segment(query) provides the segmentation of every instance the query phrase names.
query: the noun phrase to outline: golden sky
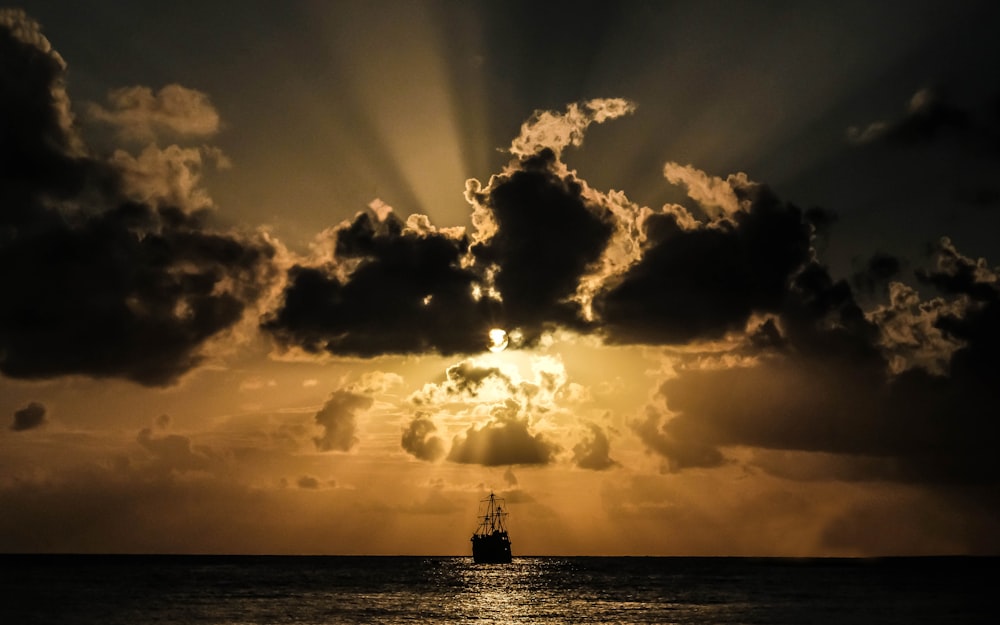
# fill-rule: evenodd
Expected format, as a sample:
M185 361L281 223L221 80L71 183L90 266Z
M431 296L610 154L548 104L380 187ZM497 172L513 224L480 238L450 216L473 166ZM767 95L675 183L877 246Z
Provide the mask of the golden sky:
M531 3L250 3L238 14L212 7L33 2L0 12L0 513L0 551L467 555L479 499L492 491L506 498L514 555L688 555L847 556L994 553L998 550L998 407L1000 296L996 167L1000 146L996 83L975 68L1000 60L1000 49L983 27L998 16L991 4L916 3L901 20L889 8L678 3L540 8Z

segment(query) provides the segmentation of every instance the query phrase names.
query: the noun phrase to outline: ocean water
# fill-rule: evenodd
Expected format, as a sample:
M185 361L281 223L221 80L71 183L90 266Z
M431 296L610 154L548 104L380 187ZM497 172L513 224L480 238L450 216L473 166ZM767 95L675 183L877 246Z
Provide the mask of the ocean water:
M998 558L783 559L726 558L516 557L510 565L475 565L470 558L448 557L67 556L0 555L0 623L12 625L273 624L433 623L492 624L636 624L701 623L723 624L896 623L901 624L1000 623L997 596Z

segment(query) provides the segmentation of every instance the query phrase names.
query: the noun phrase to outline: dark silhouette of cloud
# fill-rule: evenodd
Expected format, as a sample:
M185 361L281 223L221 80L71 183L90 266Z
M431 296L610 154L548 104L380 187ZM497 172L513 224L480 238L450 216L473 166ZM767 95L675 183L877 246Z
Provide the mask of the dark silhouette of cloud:
M468 191L467 196L480 213L487 216L496 229L476 240L431 230L410 228L391 212L384 216L363 213L337 231L335 252L338 263L358 263L347 277L337 276L328 268L297 265L290 270L282 305L261 325L284 346L298 346L310 351L362 356L433 351L446 355L483 351L487 331L496 324L521 330L526 346L535 341L546 326L585 327L579 304L571 300L581 276L601 255L613 229L610 212L583 197L581 186L571 174L556 174L558 160L552 150L542 150L539 154L521 159L512 171L495 176L487 187Z
M472 400L480 397L480 393L486 388L504 393L508 398L526 401L534 385L523 381L516 383L498 367L485 365L470 359L452 365L446 368L444 381L439 384L428 384L422 389L411 394L409 400L416 406L430 406L457 400Z
M31 402L22 408L15 411L13 415L13 422L10 427L13 431L24 431L37 428L43 426L46 422L46 416L47 410L45 406L38 402Z
M481 366L470 360L466 360L447 368L445 389L448 394L466 394L475 396L486 381L490 379L497 379L509 390L513 392L514 388L513 382L498 367L490 366Z
M160 469L169 472L182 472L204 470L209 467L210 459L207 450L197 450L193 449L189 438L178 434L168 434L160 437L154 436L151 428L142 428L137 437L137 442L152 455Z
M140 205L125 205L99 215L82 218L75 223L36 227L19 231L17 237L0 244L0 280L6 296L0 307L0 370L10 377L41 378L77 373L98 377L123 377L147 385L168 385L200 362L199 347L212 336L234 325L260 291L258 282L269 253L264 247L227 236L205 232L197 219L178 214L166 217Z
M663 170L668 181L685 185L697 211L673 204L654 210L594 191L561 161L563 150L580 144L586 127L632 112L631 102L610 100L570 106L565 115L536 112L509 151L516 159L485 185L471 181L466 188L475 231L438 230L422 215L404 221L382 205L332 230L329 260L300 262L290 268L279 305L259 325L282 346L314 353L373 357L385 354L465 354L482 351L490 326L521 330L527 347L553 326L596 334L610 343L673 345L742 337L742 365L713 367L685 361L660 387L661 401L631 423L635 433L674 470L720 465L728 445L865 458L850 475L941 483L995 483L1000 477L995 453L1000 311L997 271L982 260L964 257L948 239L937 244L935 266L915 275L930 299L900 282L902 262L876 253L851 280L835 279L817 257L816 238L829 235L833 218L826 210L801 210L740 173L723 180L671 162ZM261 238L220 231L203 208L212 204L169 179L141 185L136 181L168 163L193 168L221 154L155 148L137 157L101 157L84 145L65 88L66 64L23 12L6 10L0 14L0 368L5 376L37 379L65 375L123 378L147 385L169 385L201 362L204 343L235 325L268 287L275 249ZM447 460L491 466L551 463L559 448L530 427L530 400L547 382L515 384L498 369L466 362L451 368L437 398L415 394L413 403L468 400L496 382L512 397L494 409L491 421L454 438ZM853 131L855 142L913 146L946 141L974 155L996 158L998 141L996 109L984 117L932 90L922 90L899 119ZM134 140L155 138L162 127L175 135L206 136L218 127L208 96L176 85L159 92L135 87L113 93L110 108L92 110ZM342 388L316 413L318 449L348 451L356 444L357 415L372 406L371 394ZM137 442L168 466L190 470L209 458L177 434L159 437L144 429ZM402 432L402 448L420 459L435 460L446 454L429 416L417 414ZM586 468L607 468L612 463L604 430L591 425L591 436L572 449L575 463ZM888 294L889 302L864 311L857 295ZM25 425L41 418L29 405Z
M358 442L356 435L358 413L370 408L373 403L372 397L346 389L339 389L332 393L321 409L315 415L316 423L322 427L324 431L322 435L314 438L314 443L319 451L350 451Z
M764 185L736 184L732 189L736 200L749 206L708 224L689 225L677 212L664 212L652 215L645 220L646 242L642 258L595 299L595 309L609 341L624 343L682 343L697 339L716 338L728 331L742 329L752 313L778 310L787 296L792 278L809 258L812 227L797 207L782 202Z
M947 176L953 199L964 204L977 207L995 207L1000 199L1000 187L996 184L994 172L1000 155L1000 100L995 91L991 96L977 95L978 100L963 102L944 90L935 88L922 88L912 96L904 113L891 120L874 122L863 128L853 127L848 129L848 141L861 146L883 145L898 149L916 150L933 146L935 153L948 154L948 161L961 165L952 172L934 171L935 177ZM932 154L928 149L925 154Z
M362 213L350 224L337 232L335 252L338 260L358 262L348 278L339 278L326 268L297 265L290 270L281 306L266 319L261 326L285 346L298 346L309 352L369 356L391 353L420 353L432 351L448 354L482 351L490 324L486 302L473 298L476 274L460 265L468 241L447 234L409 230L392 212L381 220L369 213Z
M583 439L573 447L573 462L580 468L600 471L619 466L619 463L610 457L610 442L607 435L601 427L594 423L587 423L591 436Z
M717 179L689 167L669 163L664 172L670 182L685 184L700 213L676 205L636 212L634 225L619 223L628 216L603 205L601 197L566 168L556 152L543 146L534 154L524 153L485 187L471 182L467 189L477 231L469 239L406 227L391 214L376 219L367 213L337 231L337 262L357 261L349 272L297 267L283 305L270 322L275 333L314 350L370 355L431 349L444 353L482 349L482 335L463 342L462 332L482 332L489 317L525 331L528 346L547 328L559 326L597 333L610 343L683 344L742 336L744 345L731 353L747 360L737 366L683 366L660 386L661 406L652 406L630 425L647 447L663 456L670 471L725 464L725 447L740 446L859 459L857 463L819 463L856 478L974 483L996 479L996 464L973 432L994 433L985 415L998 404L985 380L996 373L996 271L963 256L946 240L939 245L937 268L916 273L919 280L944 296L927 300L899 281L904 263L892 256L876 252L850 280L835 279L817 259L816 238L829 235L834 216L821 208L804 211L741 174ZM497 368L466 361L448 369L444 384L430 386L410 397L416 405L435 405L454 397L475 398L489 382L505 387L511 396L506 406L496 406L490 423L472 427L452 441L448 461L489 465L550 463L558 449L531 429L525 411L528 388L518 387ZM409 288L417 280L405 269L426 253L424 246L443 246L435 284L454 279L455 307L478 306L474 314L452 313L450 344L428 323L403 332L397 309L420 321L420 307L439 298L434 288ZM414 457L433 460L443 453L429 417L419 414L405 427L402 445ZM613 467L606 433L594 425L590 437L573 447L573 461L592 470ZM624 241L622 232L638 247L634 260L601 265L603 253ZM920 103L920 114L933 116L939 126L962 126L938 104ZM583 277L591 279L593 315L588 317L577 296ZM859 294L888 295L890 302L865 312L856 299ZM375 282L401 297L394 311L376 295ZM316 333L296 333L310 324L288 323L296 314L308 317ZM350 345L354 337L369 336L364 348ZM354 305L369 315L351 317ZM558 115L546 121L561 129ZM393 265L395 254L410 260ZM306 278L322 285L306 289Z
M505 483L510 487L516 487L518 484L518 480L516 476L513 471L513 467L508 467L503 476Z
M857 143L868 143L876 141L883 141L892 145L905 146L928 143L938 139L945 134L963 135L973 129L973 120L969 112L951 103L946 96L934 89L925 88L916 92L910 100L904 114L895 120L874 122L862 129L855 127L849 129L848 138Z
M432 419L425 415L418 413L403 431L401 439L401 445L403 449L418 459L433 462L441 459L446 454L445 446L441 438L433 434L437 429Z
M879 290L885 289L889 281L899 275L902 269L902 262L897 258L888 254L877 252L868 259L863 268L856 272L852 279L852 283L855 289L863 293L874 294Z
M296 485L301 489L315 490L320 487L320 483L318 479L314 477L310 476L300 476L296 481Z
M585 323L578 303L571 300L585 271L598 260L609 240L614 228L610 210L584 198L582 186L573 174L558 174L558 159L552 150L545 148L534 155L523 158L512 172L494 176L485 189L470 189L467 195L477 209L490 215L497 229L490 237L473 245L471 251L482 267L495 267L493 286L502 298L502 320L507 327L518 328L525 333L529 344L546 324L557 324L567 327L583 327Z
M562 327L584 332L601 331L608 341L622 343L670 343L712 338L743 327L752 313L778 310L795 272L809 260L813 232L828 225L828 212L815 210L806 212L779 200L766 186L752 183L743 175L712 181L707 191L698 182L707 177L689 167L675 168L697 202L726 214L699 223L680 206L643 217L640 258L629 266L604 259L615 235L616 253L641 243L627 240L633 232L607 204L608 198L590 190L568 170L554 150L540 146L535 154L522 154L484 187L474 180L466 185L476 231L471 238L412 226L415 215L405 224L392 213L362 213L336 230L333 266L294 266L281 304L262 325L285 347L300 347L309 352L369 356L390 353L418 353L430 350L445 354L482 352L486 331L495 324L518 330L524 347L532 345L546 328ZM582 132L577 126L593 121L585 116L574 124L552 115L550 131ZM593 315L583 308L580 290L585 275L593 295ZM616 266L627 267L616 273L606 269Z
M1000 479L1000 462L991 450L1000 433L995 415L998 398L994 384L1000 373L1000 301L995 269L961 255L947 242L941 243L937 269L921 272L922 279L946 292L970 299L951 307L941 307L931 323L943 337L953 339L951 356L944 371L938 371L907 351L893 352L902 361L893 375L879 325L887 319L867 320L856 306L846 283L832 281L820 267L808 267L796 280L796 296L781 312L782 350L760 351L761 362L753 366L707 369L686 369L663 383L660 390L670 418L651 406L646 419L632 426L650 448L664 455L674 467L713 466L725 461L720 449L729 446L747 446L773 450L813 451L858 457L857 468L872 479L941 483L994 484Z
M181 206L150 205L126 199L124 175L113 164L90 154L74 128L64 84L65 64L24 13L5 11L0 20L0 290L0 373L18 378L47 378L75 373L95 377L118 377L153 386L171 384L201 361L200 349L207 339L233 326L262 291L273 250L265 241L212 230L205 213L186 213Z
M631 427L647 448L663 456L668 462L668 469L673 472L696 467L708 468L720 466L724 463L724 457L720 450L711 442L706 443L701 437L687 435L683 430L683 424L672 420L664 424L662 412L650 406L646 409L644 417L631 423Z
M528 419L519 416L520 404L510 399L504 405L496 406L492 412L492 421L479 428L472 426L464 434L454 438L447 460L458 463L492 466L523 464L528 465L542 465L551 463L559 447L540 434L532 434L529 428Z
M984 259L974 259L963 256L948 238L942 238L934 247L938 266L934 270L920 269L915 273L920 281L934 286L946 294L955 295L967 295L975 300L988 303L997 300L997 270L989 267Z

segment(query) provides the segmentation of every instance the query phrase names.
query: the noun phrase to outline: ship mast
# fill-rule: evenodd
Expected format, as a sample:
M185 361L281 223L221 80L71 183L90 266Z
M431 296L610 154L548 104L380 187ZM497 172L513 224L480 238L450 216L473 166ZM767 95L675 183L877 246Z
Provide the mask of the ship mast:
M498 532L506 532L505 523L505 518L507 515L503 508L503 499L497 497L491 492L488 498L481 500L481 504L486 504L485 509L485 514L482 515L478 533L488 535Z

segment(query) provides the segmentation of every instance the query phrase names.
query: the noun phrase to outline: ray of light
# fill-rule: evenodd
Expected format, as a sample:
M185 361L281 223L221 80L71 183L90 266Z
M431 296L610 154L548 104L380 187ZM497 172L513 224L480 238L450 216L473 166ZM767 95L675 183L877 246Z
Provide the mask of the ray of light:
M355 5L322 5L324 13L315 17L321 21L334 67L342 83L340 97L349 99L356 117L350 130L358 149L355 158L372 161L373 167L394 172L402 192L398 197L382 197L389 203L414 203L410 206L396 205L397 213L419 212L429 215L436 224L450 225L466 223L469 210L462 197L464 180L473 174L465 159L478 150L468 148L476 141L463 135L458 122L460 118L481 119L483 114L468 110L460 115L456 109L456 102L468 103L469 98L455 98L454 70L449 70L447 52L441 41L446 34L438 30L426 6L414 3L399 3L390 11L353 10ZM463 59L450 59L458 64Z
M616 122L612 131L596 130L587 138L593 149L580 155L580 173L598 188L619 187L640 203L675 195L658 175L664 161L679 161L722 176L741 170L775 185L815 165L845 143L843 134L822 135L806 150L788 150L786 145L812 128L928 39L942 26L928 19L899 38L887 38L873 25L886 23L887 7L869 6L849 16L840 8L812 6L805 10L766 15L752 10L705 10L702 6L665 4L628 15L620 22L611 24L603 42L604 50L590 77L589 90L612 84L619 95L637 101L637 115ZM848 19L850 25L839 29L822 28L827 22ZM762 31L782 34L761 39ZM642 64L624 62L644 57Z

